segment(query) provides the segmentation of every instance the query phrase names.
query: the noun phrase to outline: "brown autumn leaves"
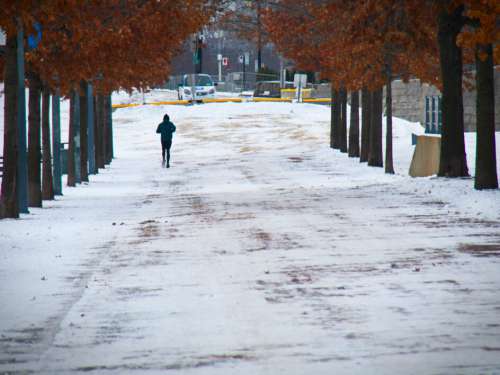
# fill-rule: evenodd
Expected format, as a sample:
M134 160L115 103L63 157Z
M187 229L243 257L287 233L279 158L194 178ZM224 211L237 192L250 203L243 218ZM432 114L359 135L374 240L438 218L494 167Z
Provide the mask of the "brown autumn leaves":
M35 1L19 0L10 3L0 9L0 26L6 31L8 36L15 34L16 19L22 19L27 34L33 33L35 23L40 23L42 31L42 38L38 48L26 52L27 70L36 73L45 84L54 89L58 88L63 95L78 87L81 81L91 82L98 92L108 93L119 88L127 90L134 88L141 88L164 82L169 73L171 59L177 53L188 36L202 27L216 10L217 1L201 0L163 0L159 1L127 0L81 1L73 0Z

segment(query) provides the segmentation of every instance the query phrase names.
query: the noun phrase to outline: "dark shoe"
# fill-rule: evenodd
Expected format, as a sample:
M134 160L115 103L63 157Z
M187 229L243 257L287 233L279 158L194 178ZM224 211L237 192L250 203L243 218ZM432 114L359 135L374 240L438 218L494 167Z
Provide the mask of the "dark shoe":
M166 167L169 168L170 168L170 165L168 163Z

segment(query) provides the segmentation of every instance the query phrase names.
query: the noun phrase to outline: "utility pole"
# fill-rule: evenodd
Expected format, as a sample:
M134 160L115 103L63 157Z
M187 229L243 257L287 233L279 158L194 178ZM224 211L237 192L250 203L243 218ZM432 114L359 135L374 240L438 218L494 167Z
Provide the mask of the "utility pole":
M198 68L198 58L199 60L198 51L198 38L197 34L195 34L192 41L193 61L193 74L197 74Z
M218 66L218 81L222 83L222 57L223 59L222 50L222 45L224 34L224 30L220 30L215 33L215 36L217 40L218 52L217 56Z
M286 74L284 68L284 64L282 56L281 55L279 56L280 62L280 88L285 88Z
M222 54L219 53L217 56L218 64L218 81L221 82L222 80Z
M197 34L195 35L194 44L194 53L193 57L194 67L194 73L197 74L201 74L202 72L202 63L203 59L202 50L204 38L203 39L203 34Z
M261 13L261 0L256 0L257 8L257 34L258 32L257 39L257 73L259 73L262 67L262 34Z
M245 67L246 63L246 54L243 54L242 57L242 68L243 80L242 91L246 90L245 89L246 83L246 71Z

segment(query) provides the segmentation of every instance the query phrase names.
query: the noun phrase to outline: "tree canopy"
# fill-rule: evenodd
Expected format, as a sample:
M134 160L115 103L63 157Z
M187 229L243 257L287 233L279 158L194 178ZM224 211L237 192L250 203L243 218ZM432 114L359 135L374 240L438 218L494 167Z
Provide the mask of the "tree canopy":
M21 19L28 33L35 33L35 24L41 29L42 36L37 48L27 52L26 56L28 69L38 74L45 83L52 87L59 87L64 94L78 86L80 81L92 81L97 90L108 92L120 88L128 90L150 86L164 81L170 71L170 62L188 36L202 27L214 13L219 2L210 0L189 0L180 2L175 0L147 1L141 0L110 0L98 1L57 0L53 1L22 1L14 2L0 11L0 26L7 31L7 35L15 33L15 19Z

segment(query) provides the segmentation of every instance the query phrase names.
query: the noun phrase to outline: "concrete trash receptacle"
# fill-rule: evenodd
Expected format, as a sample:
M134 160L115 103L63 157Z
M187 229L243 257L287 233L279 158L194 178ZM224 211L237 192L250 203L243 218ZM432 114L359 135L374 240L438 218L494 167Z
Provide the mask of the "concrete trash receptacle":
M441 141L441 137L437 135L417 135L417 140L409 172L410 177L422 177L431 176L437 174L439 170L440 155Z

